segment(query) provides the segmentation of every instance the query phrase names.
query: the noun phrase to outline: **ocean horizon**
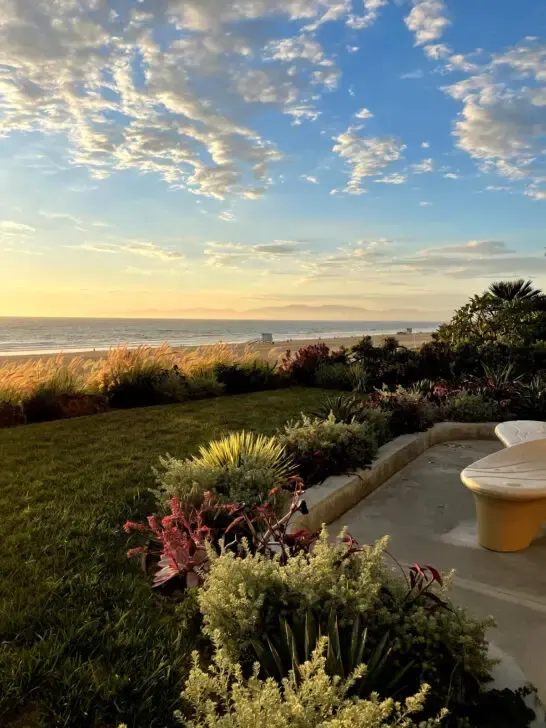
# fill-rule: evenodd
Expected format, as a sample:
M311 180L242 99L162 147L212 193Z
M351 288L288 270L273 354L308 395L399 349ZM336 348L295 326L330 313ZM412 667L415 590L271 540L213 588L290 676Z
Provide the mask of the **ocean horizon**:
M0 355L19 354L46 354L101 350L126 342L131 347L146 345L157 346L167 340L171 346L189 346L213 344L219 342L234 344L250 342L260 338L263 333L272 334L274 342L315 338L335 338L382 334L391 335L411 328L414 333L435 331L440 322L404 321L338 321L210 319L164 319L94 318L0 317Z

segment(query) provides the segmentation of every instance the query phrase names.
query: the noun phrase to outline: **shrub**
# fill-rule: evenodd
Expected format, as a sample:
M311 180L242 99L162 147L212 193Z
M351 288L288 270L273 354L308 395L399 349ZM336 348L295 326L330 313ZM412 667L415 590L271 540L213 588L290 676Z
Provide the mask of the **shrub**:
M275 438L243 432L238 432L200 447L199 455L190 459L180 460L168 456L160 460L162 470L158 475L160 483L160 493L162 500L167 501L174 497L180 498L183 502L197 498L207 491L212 491L223 499L233 503L244 503L248 505L265 502L268 498L270 491L280 485L286 485L290 476L292 465L290 458L286 456L284 446Z
M403 434L426 430L439 416L438 408L426 400L418 393L408 391L398 387L394 392L384 389L376 391L369 399L370 405L378 408L389 415L389 429L393 438Z
M389 438L389 415L381 410L367 406L366 401L359 396L351 395L338 395L340 396L326 398L324 402L318 409L311 413L311 417L326 420L331 413L337 421L349 424L355 422L362 424L367 423L376 435L378 445L385 443Z
M443 407L443 411L445 419L461 422L490 422L497 421L502 418L501 408L494 400L487 398L481 394L468 392L464 391L457 394L453 397L449 399Z
M303 488L300 482L296 486L287 512L281 518L276 514L271 502L245 510L241 505L223 504L209 491L204 493L198 505L173 497L169 504L170 512L161 518L154 516L149 517L146 524L128 521L123 525L126 533L143 532L151 536L148 544L129 549L128 557L143 553L157 566L153 579L153 587L161 587L175 578L184 589L201 585L209 569L210 548L220 549L220 540L229 535L227 548L237 554L249 552L277 559L282 564L295 555L308 553L319 535L304 529L288 533L291 518L298 512L307 513L305 502L302 498Z
M278 642L280 618L295 623L311 611L316 625L326 625L327 634L336 635L330 628L335 618L341 634L350 635L356 622L366 633L362 662L370 662L379 651L397 666L388 679L379 681L387 695L398 669L404 671L402 683L395 688L405 695L414 692L423 680L431 685L431 707L435 712L451 700L452 705L467 706L477 700L481 687L488 681L491 664L487 657L485 630L489 623L476 621L448 601L446 588L437 572L430 567L413 566L408 577L400 577L385 568L383 558L386 538L373 546L357 547L352 540L330 544L325 531L309 554L295 556L282 565L277 561L250 554L241 560L228 552L212 559L209 575L198 597L203 616L205 633L231 658L248 666L253 661L255 640ZM329 674L340 672L340 667L330 661ZM333 654L341 654L334 645Z
M255 360L251 362L236 363L220 363L215 366L214 372L219 383L223 385L227 394L235 394L273 389L288 383L286 378L276 371L276 366L265 361Z
M313 419L304 415L300 420L286 425L284 432L280 437L288 455L292 457L305 484L310 485L321 482L330 475L368 466L375 456L378 446L377 435L369 425L354 422L349 424L336 421L335 416L331 414L325 419Z
M179 720L189 728L252 728L270 725L276 728L352 728L359 725L368 728L383 728L398 726L402 728L418 727L412 716L422 711L428 691L427 686L422 686L418 692L400 703L390 699L382 701L375 695L365 700L351 697L350 692L354 681L364 675L366 667L362 665L344 680L333 679L325 672L327 640L321 640L310 660L291 672L280 686L272 680L261 680L255 671L248 681L244 680L241 666L232 663L223 652L216 653L212 667L205 671L200 665L198 653L193 654L193 665L183 696L193 709L193 717L186 721L179 712ZM443 714L437 718L418 724L422 728L431 728L439 725Z
M225 551L221 556L212 558L209 577L200 591L198 598L204 621L204 632L234 659L251 660L254 654L252 643L257 636L268 632L270 626L278 623L279 616L293 613L302 615L310 609L320 623L334 610L341 625L351 624L358 615L369 611L375 603L385 569L381 560L386 540L358 551L353 558L346 558L352 545L340 541L330 545L325 531L309 554L301 554L291 558L283 565L276 559L259 554L246 553L245 558L237 558L233 553Z
M325 363L318 366L315 376L315 384L319 387L326 389L351 390L354 386L354 378L348 365L344 363L339 362L335 363Z
M224 390L224 385L219 382L212 367L199 367L192 370L187 376L186 383L188 395L189 399L204 399L223 395Z
M294 356L289 349L281 362L280 370L293 378L297 383L310 385L314 383L317 370L321 364L327 363L330 358L330 352L328 346L322 343L301 347Z

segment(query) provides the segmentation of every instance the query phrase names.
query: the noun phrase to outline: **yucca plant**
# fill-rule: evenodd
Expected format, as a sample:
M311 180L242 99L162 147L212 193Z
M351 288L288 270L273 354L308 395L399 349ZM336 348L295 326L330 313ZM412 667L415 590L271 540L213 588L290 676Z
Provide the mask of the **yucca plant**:
M266 677L281 681L292 671L297 675L302 665L310 659L321 639L327 637L326 668L329 675L346 678L365 662L366 668L364 675L355 683L354 693L360 696L366 696L375 691L382 695L392 695L401 688L404 675L413 667L415 661L409 661L401 667L392 660L392 648L389 644L389 631L385 632L372 648L368 643L368 629L359 616L354 620L351 628L341 628L336 613L332 611L325 625L318 624L311 610L307 610L302 618L295 613L280 617L272 632L252 641L252 647Z
M260 465L275 473L279 482L286 480L292 469L291 461L286 455L284 447L276 438L244 431L229 434L225 437L211 442L199 448L199 455L195 458L205 465L212 467L221 467L240 468L251 463Z

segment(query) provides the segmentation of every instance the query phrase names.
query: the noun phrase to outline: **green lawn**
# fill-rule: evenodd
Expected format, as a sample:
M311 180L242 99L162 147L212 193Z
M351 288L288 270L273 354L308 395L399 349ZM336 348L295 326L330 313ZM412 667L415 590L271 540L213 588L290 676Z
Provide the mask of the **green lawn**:
M148 487L154 484L151 468L164 452L183 457L195 452L199 444L233 430L246 428L271 434L288 419L317 405L327 393L317 389L291 389L137 410L119 411L95 416L0 431L0 726L28 728L62 726L110 728L125 720L130 728L161 728L174 725L172 718L191 650L195 647L195 632L184 608L154 594L146 584L137 564L125 558L128 538L120 528L126 520L144 517L152 508Z

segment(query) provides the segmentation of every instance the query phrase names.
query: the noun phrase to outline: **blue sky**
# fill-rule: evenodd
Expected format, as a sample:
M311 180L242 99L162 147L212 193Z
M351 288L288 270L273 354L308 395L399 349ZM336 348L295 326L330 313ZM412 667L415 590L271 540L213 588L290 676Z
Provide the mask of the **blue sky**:
M525 276L546 287L544 236L546 216L546 4L532 0L451 0L92 0L4 0L0 14L0 315L191 316L279 317L284 315L304 318L441 319L469 296L500 277Z

